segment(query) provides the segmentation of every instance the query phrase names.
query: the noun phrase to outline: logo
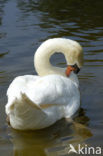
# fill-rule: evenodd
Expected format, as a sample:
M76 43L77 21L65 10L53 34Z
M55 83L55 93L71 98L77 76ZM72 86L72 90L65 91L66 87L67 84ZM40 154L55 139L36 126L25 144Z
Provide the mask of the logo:
M79 143L78 146L76 148L71 144L69 144L68 150L68 154L73 153L77 154L81 154L84 155L82 154L87 155L85 154L90 155L92 154L93 155L97 154L95 155L101 155L102 154L102 150L101 147L97 146L99 147L91 147L86 145L86 144L83 146L82 147Z
M78 153L72 144L70 144L70 151L69 149L68 154L72 152L77 153Z

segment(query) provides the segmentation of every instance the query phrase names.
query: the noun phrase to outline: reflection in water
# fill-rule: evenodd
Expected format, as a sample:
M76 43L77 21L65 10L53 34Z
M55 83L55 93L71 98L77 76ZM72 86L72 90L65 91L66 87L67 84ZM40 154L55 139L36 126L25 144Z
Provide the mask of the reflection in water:
M0 53L0 58L1 58L8 54L8 52L2 52L4 53Z
M66 36L68 37L75 36L75 39L82 42L88 42L88 40L93 40L95 41L98 36L102 36L103 35L102 30L103 30L102 25L103 25L102 22L102 12L103 1L102 0L98 1L90 0L84 0L81 4L81 0L63 0L56 1L52 0L42 0L44 1L39 0L35 0L29 1L22 0L18 2L18 8L23 12L23 16L24 14L26 19L27 16L30 16L31 14L35 15L35 13L39 11L39 15L38 17L40 20L39 26L43 29L47 30L50 34L51 37L61 37ZM98 30L97 28L98 26Z
M0 69L0 86L5 83L7 75L6 75L5 71L1 71ZM4 56L9 54L9 52L3 52L2 54L0 50L0 60L4 57L6 57Z
M0 3L0 27L2 24L3 16L4 14L3 7L4 9L5 3L8 1L6 0L1 0ZM0 39L6 36L6 33L4 32L0 32Z
M82 108L81 110L78 117L77 116L73 122L68 122L63 119L59 121L54 125L48 128L42 130L36 131L15 131L17 130L10 129L10 132L9 132L12 139L11 140L13 144L14 148L14 156L34 156L34 154L40 156L46 156L44 155L50 156L54 155L67 154L65 149L69 146L70 143L74 145L75 146L80 143L82 144L85 143L86 140L92 136L92 134L90 130L88 129L86 125L87 125L89 119L86 117L84 112Z

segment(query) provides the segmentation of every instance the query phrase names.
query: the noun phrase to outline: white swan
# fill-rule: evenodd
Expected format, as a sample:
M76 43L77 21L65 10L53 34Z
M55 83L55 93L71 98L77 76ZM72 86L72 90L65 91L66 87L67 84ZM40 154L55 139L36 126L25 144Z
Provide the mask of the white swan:
M39 129L47 127L51 125L57 121L58 120L64 117L65 118L71 117L78 109L80 105L80 95L78 87L79 87L78 79L76 75L76 74L82 66L83 64L83 51L80 45L75 41L69 39L59 38L53 38L55 39L50 39L44 42L41 45L37 50L35 54L34 59L35 68L39 76L29 75L22 76L16 77L10 85L7 91L8 101L7 105L6 106L6 113L9 118L10 124L14 129L24 130L31 129ZM67 69L63 68L55 67L50 64L49 60L52 54L56 53L54 52L59 52L63 53L67 62Z

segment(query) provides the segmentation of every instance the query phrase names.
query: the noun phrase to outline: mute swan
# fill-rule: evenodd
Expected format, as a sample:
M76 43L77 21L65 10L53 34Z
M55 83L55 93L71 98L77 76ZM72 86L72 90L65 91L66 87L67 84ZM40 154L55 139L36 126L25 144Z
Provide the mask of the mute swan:
M32 129L41 129L49 126L56 122L58 120L62 118L68 118L72 116L78 109L80 105L80 101L79 84L78 79L76 74L78 73L83 64L83 51L81 46L75 41L69 39L61 38L53 38L55 39L50 39L44 42L40 46L37 50L34 57L34 62L35 68L39 76L30 75L20 76L16 77L10 85L7 91L8 101L5 108L7 116L8 116L10 124L14 129L25 130ZM56 53L54 52L60 52L64 54L67 64L67 68L63 68L55 67L51 65L49 60L52 54Z

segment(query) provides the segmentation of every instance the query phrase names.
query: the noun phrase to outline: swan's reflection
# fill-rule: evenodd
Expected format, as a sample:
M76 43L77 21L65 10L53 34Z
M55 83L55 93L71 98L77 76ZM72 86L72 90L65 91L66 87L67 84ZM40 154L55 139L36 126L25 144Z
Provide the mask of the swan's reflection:
M79 144L85 143L86 140L92 136L92 134L90 130L86 126L89 120L89 118L85 116L83 109L81 109L79 116L74 119L74 122L69 122L69 123L63 119L59 121L54 125L50 127L43 130L35 131L18 131L11 129L10 130L11 140L14 146L14 156L44 156L46 155L51 156L63 154L64 150L70 143L74 145Z

